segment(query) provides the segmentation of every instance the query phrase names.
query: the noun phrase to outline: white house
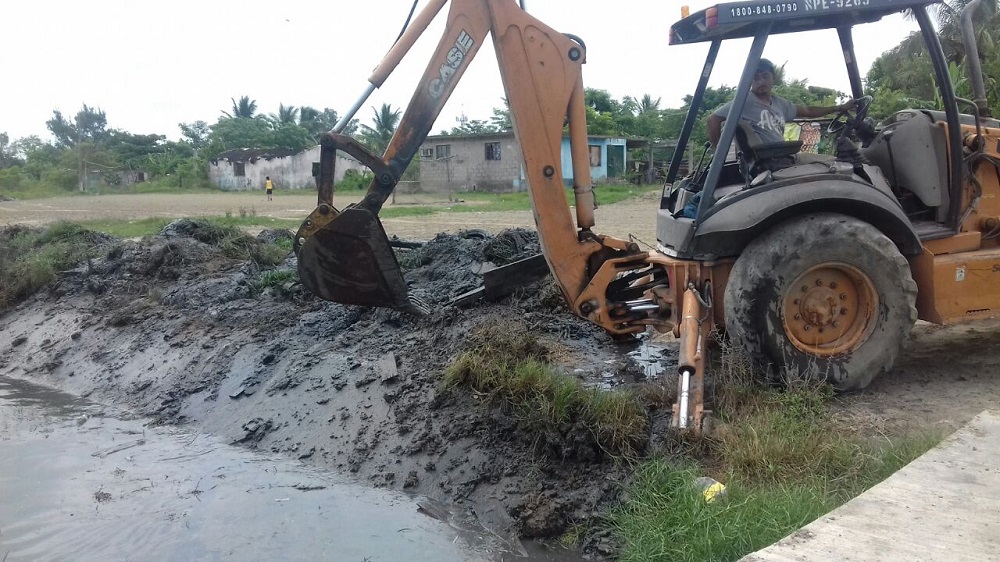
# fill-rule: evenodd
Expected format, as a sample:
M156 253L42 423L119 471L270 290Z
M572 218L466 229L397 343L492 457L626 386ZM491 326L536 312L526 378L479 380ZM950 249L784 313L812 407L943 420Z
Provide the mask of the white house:
M236 149L224 152L209 162L208 176L211 183L221 189L229 191L263 189L265 177L269 176L277 189L316 189L316 184L313 175L314 163L317 167L320 160L320 145L297 153L286 149ZM363 173L367 168L346 154L338 151L335 167L335 181L340 181L349 168Z

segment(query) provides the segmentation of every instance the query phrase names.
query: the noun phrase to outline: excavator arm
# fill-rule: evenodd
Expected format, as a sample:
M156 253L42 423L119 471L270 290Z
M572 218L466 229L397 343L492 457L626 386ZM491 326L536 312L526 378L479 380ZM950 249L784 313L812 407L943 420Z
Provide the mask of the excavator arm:
M335 131L323 136L317 206L298 230L295 243L301 282L313 293L325 299L348 304L394 307L419 313L426 310L423 304L411 298L383 227L376 216L421 145L461 77L489 34L493 41L517 140L523 150L523 162L541 247L551 273L573 312L615 334L639 333L650 326L679 335L685 348L685 338L697 338L697 348L682 367L689 384L683 390L694 403L678 412L678 427L701 427L701 385L704 374L704 340L720 307L711 310L697 303L713 298L721 302L721 293L684 301L686 292L722 286L729 265L679 261L656 252L641 251L636 243L593 233L595 207L589 164L582 69L587 54L581 41L556 31L520 9L514 0L452 0L444 34L384 154L378 157L353 139ZM362 201L341 211L332 206L336 151L346 151L372 170L375 176ZM373 72L368 92L381 85L448 0L434 0L426 6ZM565 123L569 125L575 204L575 221L566 194L562 174L562 137ZM691 326L682 330L681 311ZM340 120L345 124L353 111Z
M377 214L423 142L447 100L488 34L492 35L516 135L524 155L524 164L540 241L556 281L569 302L575 302L589 281L588 266L591 256L608 247L618 252L626 246L592 234L594 199L591 188L585 120L584 93L581 68L585 60L584 45L552 29L523 11L511 0L452 0L446 30L383 156L377 157L351 138L331 132L322 139L318 206L296 235L300 277L309 290L322 297L343 303L413 309L402 277ZM332 203L335 151L346 151L374 171L374 178L362 202L341 212ZM374 85L380 85L446 2L437 0L426 7L368 79ZM565 195L561 162L563 127L568 117L574 166L575 224Z

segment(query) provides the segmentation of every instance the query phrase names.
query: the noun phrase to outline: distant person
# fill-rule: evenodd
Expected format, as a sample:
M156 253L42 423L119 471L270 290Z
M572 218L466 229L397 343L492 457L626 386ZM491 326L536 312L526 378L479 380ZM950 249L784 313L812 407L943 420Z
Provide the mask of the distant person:
M272 201L273 187L273 183L269 176L265 176L265 189L268 201Z
M784 141L785 123L797 118L816 118L830 114L854 109L856 101L852 100L837 106L807 106L797 105L779 96L772 94L775 68L772 62L762 58L759 62L752 82L749 95L741 115L740 119L750 125L762 143L779 143ZM707 123L707 133L712 146L716 146L721 138L722 124L726 119L733 102L731 101L716 109L709 117Z

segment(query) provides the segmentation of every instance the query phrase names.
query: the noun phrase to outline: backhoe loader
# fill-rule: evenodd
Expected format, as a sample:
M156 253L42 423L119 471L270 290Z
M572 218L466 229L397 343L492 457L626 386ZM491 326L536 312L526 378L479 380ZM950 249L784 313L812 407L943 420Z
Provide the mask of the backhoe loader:
M514 0L452 0L443 36L384 155L377 156L340 131L374 89L379 87L448 0L431 0L373 72L368 89L322 142L318 205L298 230L295 244L302 283L322 299L365 306L388 306L419 313L426 307L411 297L377 215L486 37L492 37L524 167L542 249L550 270L572 312L617 335L632 334L654 328L680 338L679 399L674 412L674 426L699 430L708 417L703 395L708 343L720 331L777 377L820 377L842 390L861 388L892 365L917 318L942 323L992 316L1000 309L1000 123L988 117L980 69L970 70L976 101L957 99L942 48L926 9L940 0L757 0L719 4L686 16L669 28L671 45L708 43L708 55L666 179L658 212L656 250L641 250L635 242L602 235L594 230L594 202L588 156L582 69L587 53L582 39L557 32L528 14ZM837 30L856 111L838 115L828 128L836 138L836 154L800 163L794 157L802 143L754 144L739 133L739 118L766 41L773 34ZM866 115L873 99L864 96L851 30L906 9L918 21L944 105L940 111L908 110L897 112L876 127ZM722 42L752 37L732 108L713 155L685 178L677 177ZM335 151L351 154L374 171L374 179L361 203L339 210L332 205ZM561 170L561 141L567 121L571 146L575 218L566 197ZM970 28L975 2L963 16L967 53L977 53ZM732 142L737 143L737 160L726 161Z

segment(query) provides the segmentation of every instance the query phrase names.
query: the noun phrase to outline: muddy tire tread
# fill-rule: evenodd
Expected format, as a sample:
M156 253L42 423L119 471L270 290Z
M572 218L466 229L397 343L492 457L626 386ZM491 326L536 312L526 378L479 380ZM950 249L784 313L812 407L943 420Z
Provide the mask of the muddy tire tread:
M824 378L839 390L863 389L878 375L891 368L917 319L916 300L917 286L912 277L908 263L891 240L870 224L855 218L832 213L815 213L794 218L773 228L750 243L734 264L725 293L725 311L727 332L731 342L737 349L744 349L773 377L780 380ZM817 263L834 260L843 261L858 267L872 279L880 296L878 315L880 320L871 336L847 357L821 358L806 355L792 346L783 333L780 311L780 284L791 282L800 272ZM855 256L844 250L856 249ZM787 263L800 264L796 270Z

